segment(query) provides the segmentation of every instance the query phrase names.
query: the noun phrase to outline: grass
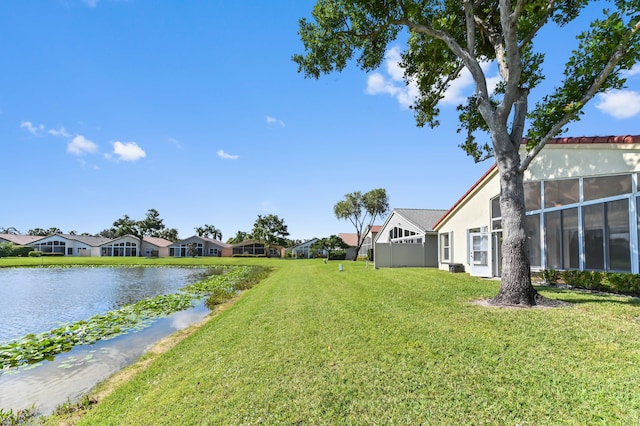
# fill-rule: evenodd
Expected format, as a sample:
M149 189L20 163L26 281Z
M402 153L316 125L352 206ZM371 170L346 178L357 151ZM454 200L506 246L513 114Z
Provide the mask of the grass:
M85 425L234 424L307 424L311 425L412 424L496 424L529 425L640 424L640 343L640 305L635 299L542 288L543 295L572 302L572 307L556 309L500 309L477 306L472 301L496 295L499 283L431 269L370 269L362 263L344 262L344 272L338 272L337 262L255 259L250 262L275 267L275 272L166 353L162 355L85 414L77 423ZM51 425L62 419L49 418Z

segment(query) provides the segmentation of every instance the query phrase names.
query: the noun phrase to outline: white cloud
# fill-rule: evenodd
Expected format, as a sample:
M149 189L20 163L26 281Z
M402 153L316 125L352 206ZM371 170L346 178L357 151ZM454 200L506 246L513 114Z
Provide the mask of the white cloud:
M127 161L136 161L142 158L147 157L145 151L138 146L136 142L129 142L125 143L118 141L112 143L114 148L112 154L118 157L118 160ZM110 154L107 158L111 158Z
M67 152L76 155L82 155L86 153L95 153L98 149L98 145L82 136L78 135L68 143L67 148Z
M20 128L24 128L32 134L37 135L44 130L44 125L41 124L37 126L28 121L22 121L20 125Z
M384 68L387 76L380 72L375 72L369 75L366 88L365 93L373 95L382 94L386 94L395 98L403 108L408 108L413 105L419 93L417 86L414 82L405 83L404 78L404 69L400 67L401 57L401 52L399 47L395 46L385 53L385 57ZM472 94L475 88L473 78L468 70L464 69L456 80L451 82L441 102L447 105L457 105L464 102L468 96ZM486 75L488 88L490 93L494 92L496 85L502 80L496 70L494 76L490 76L493 64L491 63L482 63L481 66Z
M609 115L617 119L626 119L640 114L640 93L629 90L612 90L597 96L598 103L596 103L595 107L605 114Z
M286 127L285 123L282 121L276 118L269 116L267 116L266 119L266 123L269 124L276 124L281 126L282 127Z
M640 73L640 63L636 63L630 70L626 71L622 71L622 75L626 77L630 77L632 76L639 75Z
M68 133L64 128L65 127L60 127L60 129L49 129L47 133L52 135L55 136L67 137L71 137L71 134Z
M239 158L239 155L234 155L226 153L224 150L218 150L217 153L218 157L222 158L223 159L227 159L234 160Z

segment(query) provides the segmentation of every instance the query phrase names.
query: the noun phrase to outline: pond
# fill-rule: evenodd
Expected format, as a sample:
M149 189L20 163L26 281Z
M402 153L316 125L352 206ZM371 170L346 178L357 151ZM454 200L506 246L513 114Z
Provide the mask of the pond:
M175 292L180 288L203 279L206 269L158 268L9 268L0 270L0 343L17 339L29 333L40 333L57 327L64 323L79 321L144 299ZM132 362L157 341L177 330L182 329L203 319L210 311L201 303L195 307L155 321L150 327L89 345L79 346L48 361L32 366L3 370L0 374L0 409L15 410L28 408L35 404L41 414L48 414L59 404L77 399L99 382Z

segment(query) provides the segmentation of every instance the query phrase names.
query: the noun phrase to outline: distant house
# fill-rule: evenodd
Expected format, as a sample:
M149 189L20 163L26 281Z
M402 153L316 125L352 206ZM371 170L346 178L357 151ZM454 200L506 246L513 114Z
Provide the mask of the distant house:
M293 257L298 258L313 258L314 254L310 247L316 242L318 241L318 238L312 238L314 239L307 240L288 249L285 251L290 252Z
M349 247L345 249L346 254L345 259L351 260L355 258L358 241L356 233L338 233L338 237L342 239L347 246Z
M280 246L275 245L269 246L268 254L264 244L253 240L247 240L231 246L232 252L232 256L257 256L278 257L283 258L285 255L285 248Z
M196 256L201 257L213 257L230 256L230 250L231 246L218 240L195 235L171 244L168 247L168 255L171 257L190 257L189 247L193 246L196 252Z
M438 247L437 232L433 231L433 227L446 212L446 210L432 209L411 209L399 208L393 210L375 237L374 261L375 267L438 267Z
M142 255L146 257L166 257L168 254L168 247L172 242L162 238L154 237L144 237L142 243L142 251L139 250L139 241L138 237L131 235L126 235L108 241L100 245L100 256L119 256L134 257Z
M56 253L63 256L101 256L100 247L111 240L107 238L91 236L62 234L56 234L49 236L43 237L28 244L36 250L46 254L52 254Z

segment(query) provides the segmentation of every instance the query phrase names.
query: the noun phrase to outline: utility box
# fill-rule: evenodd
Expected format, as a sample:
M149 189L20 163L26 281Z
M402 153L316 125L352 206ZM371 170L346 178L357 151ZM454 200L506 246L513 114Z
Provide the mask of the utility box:
M459 273L464 272L464 266L463 264L455 263L451 263L453 264L449 264L449 272L452 273Z

